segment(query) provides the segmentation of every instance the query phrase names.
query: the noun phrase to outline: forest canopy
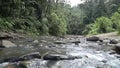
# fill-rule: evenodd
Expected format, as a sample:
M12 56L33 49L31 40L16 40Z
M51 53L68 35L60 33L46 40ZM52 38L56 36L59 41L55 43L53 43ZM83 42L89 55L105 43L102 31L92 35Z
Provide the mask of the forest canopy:
M120 33L120 0L85 0L85 2L77 5L78 6L71 7L69 3L67 3L67 0L0 0L0 30L3 31L9 31L20 32L24 32L28 34L45 35L50 35L61 36L67 34L75 34L79 35L86 34L94 34L105 33L115 31L119 31Z

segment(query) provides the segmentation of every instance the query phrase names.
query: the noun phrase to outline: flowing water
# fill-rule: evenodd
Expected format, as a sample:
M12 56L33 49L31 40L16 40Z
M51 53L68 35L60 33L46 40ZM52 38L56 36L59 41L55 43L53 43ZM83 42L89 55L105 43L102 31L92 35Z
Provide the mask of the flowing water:
M0 63L0 68L13 68L8 66L11 64L12 66L12 64L16 64L16 67L12 67L15 68L120 68L120 58L119 58L115 56L120 56L116 54L111 54L112 51L111 46L105 45L100 45L96 42L89 42L85 40L87 39L83 38L80 38L81 43L80 43L77 45L73 44L75 43L59 44L54 44L52 39L52 42L47 40L47 42L41 43L37 46L34 46L30 45L31 43L29 45L27 44L23 44L24 46L15 47L13 48L9 48L1 49L0 52L0 59L1 65ZM3 63L4 59L12 57L19 57L26 54L31 53L35 53L33 52L38 52L42 55L46 54L44 53L54 54L63 55L72 56L76 56L81 58L77 58L73 60L49 60L37 59L33 59L26 61L17 62L13 63L8 62L4 62ZM18 64L22 64L21 63L25 65L26 67L21 66L17 67Z

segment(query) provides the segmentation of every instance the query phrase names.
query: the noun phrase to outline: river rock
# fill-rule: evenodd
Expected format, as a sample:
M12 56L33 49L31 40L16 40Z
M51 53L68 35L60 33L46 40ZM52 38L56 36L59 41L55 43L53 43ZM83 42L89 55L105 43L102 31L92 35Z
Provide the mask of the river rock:
M53 54L48 54L44 56L43 59L46 60L72 60L77 59L82 57L70 56L63 55Z
M53 43L58 44L66 44L68 42L62 41L56 41Z
M4 62L14 62L25 61L37 58L40 59L41 59L41 57L39 53L40 52L34 52L36 53L32 53L25 55L24 55L20 57L13 57L4 59L3 63Z
M118 42L119 41L115 39L111 39L113 40L110 40L110 44L117 44Z
M4 47L7 48L12 47L16 47L17 45L8 40L2 40L2 43L0 47Z
M29 60L37 58L40 59L41 57L40 53L38 52L34 52L36 53L32 53L19 57L25 60Z
M66 56L54 54L48 54L44 56L43 59L46 60L60 60L64 58L69 58Z
M85 39L88 41L99 41L100 39L101 38L94 36L92 36Z
M25 55L24 55L20 57L15 57L9 58L4 60L4 62L13 62L24 61L34 59L36 58L41 59L41 57L39 53L40 52L34 52L36 53L32 53Z
M82 42L78 41L73 41L71 42L76 44L74 45L77 45Z
M12 36L7 33L1 33L0 36L0 40L6 39L13 38Z
M38 46L39 45L39 41L38 40L34 40L31 45L34 46Z
M120 43L116 44L118 45L115 45L114 49L113 49L116 53L120 54Z
M34 40L33 43L39 43L39 41L38 40Z

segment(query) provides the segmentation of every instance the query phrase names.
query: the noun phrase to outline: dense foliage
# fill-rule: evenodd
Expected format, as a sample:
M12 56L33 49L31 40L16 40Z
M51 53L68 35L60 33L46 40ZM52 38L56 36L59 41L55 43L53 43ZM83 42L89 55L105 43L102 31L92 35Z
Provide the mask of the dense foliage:
M100 17L95 20L94 23L93 23L89 25L93 25L89 27L90 31L88 31L89 33L87 34L93 34L106 33L118 30L120 33L120 16L119 11L114 13L113 13L111 17Z
M30 34L45 35L52 35L59 36L67 34L94 34L105 33L114 31L118 30L120 34L120 0L85 0L85 2L76 6L72 7L68 4L67 3L66 4L67 0L0 0L0 30L3 31L8 31L21 32Z
M64 4L63 0L0 0L0 8L1 6L0 11L0 30L4 31L8 30L6 31L24 32L29 34L32 33L42 35L49 35L47 34L54 35L62 35L66 34L66 29L67 31L66 26L67 28L66 24L66 20L62 17L61 16L63 15L59 15L58 12L55 11L58 10L57 6L58 2L60 4Z

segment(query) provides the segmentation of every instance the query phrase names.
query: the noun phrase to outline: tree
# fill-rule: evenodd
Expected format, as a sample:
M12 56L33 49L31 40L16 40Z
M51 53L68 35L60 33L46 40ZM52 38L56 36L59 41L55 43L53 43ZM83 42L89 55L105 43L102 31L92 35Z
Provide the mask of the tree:
M58 35L59 36L66 34L66 23L64 19L58 17L57 14L53 13L51 15L51 21L49 23L49 33L56 36Z

